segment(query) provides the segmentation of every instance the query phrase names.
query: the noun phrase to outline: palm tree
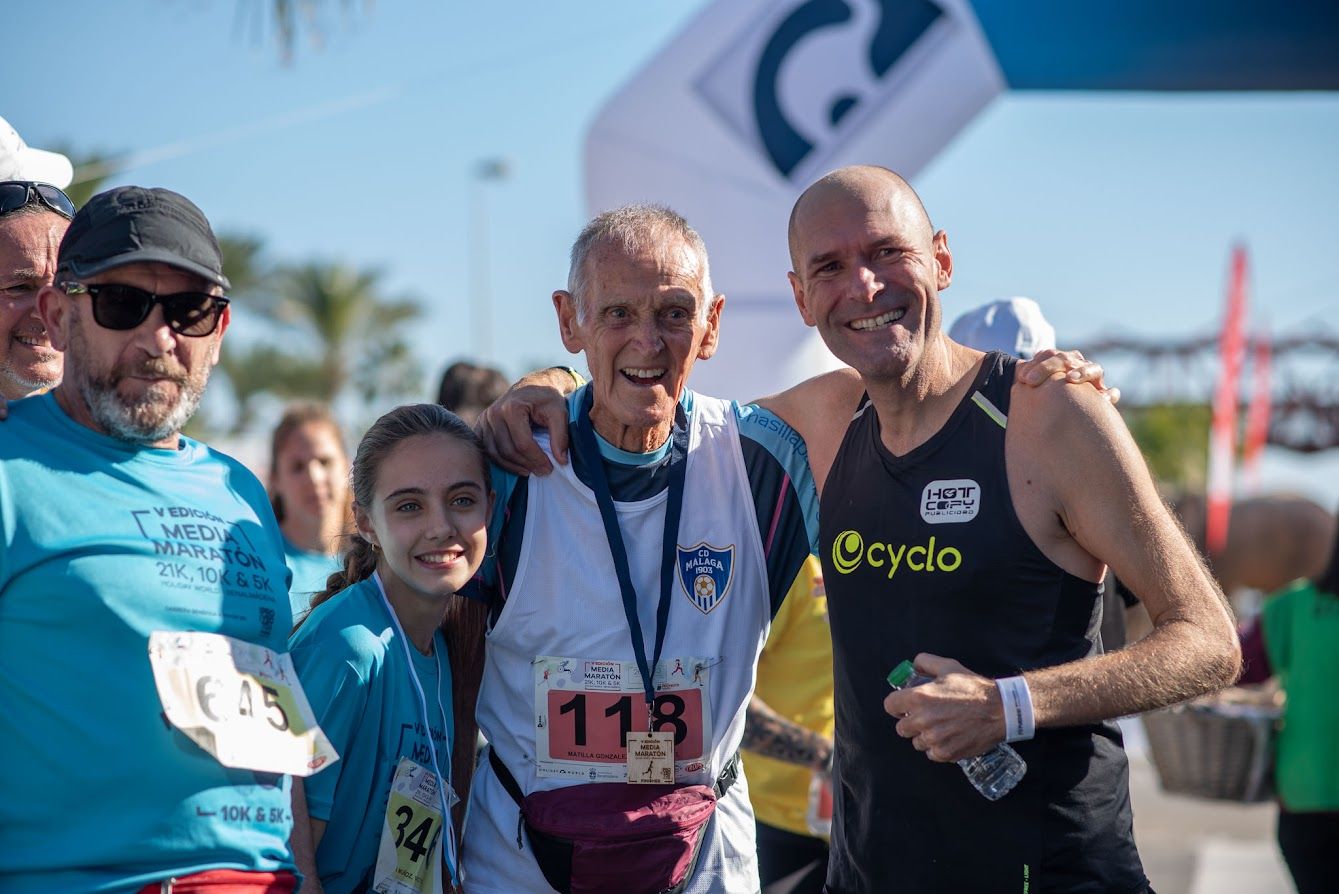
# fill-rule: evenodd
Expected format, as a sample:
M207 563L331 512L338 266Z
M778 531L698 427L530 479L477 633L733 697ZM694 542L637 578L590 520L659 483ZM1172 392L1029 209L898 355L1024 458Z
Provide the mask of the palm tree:
M268 0L269 14L283 64L291 64L299 35L305 33L308 44L319 50L326 42L326 33L331 27L326 15L333 7L340 7L342 16L346 19L360 7L369 7L372 0ZM244 18L251 19L251 30L258 38L265 29L264 12L258 10L259 15L252 15L253 3L249 0L238 0L237 24L242 27Z
M226 432L231 435L240 434L250 428L255 420L255 404L257 397L268 394L285 400L311 398L322 393L324 384L323 372L319 363L298 357L272 345L256 344L237 349L221 352L219 365L231 385L236 408Z
M382 272L374 269L357 269L341 263L308 262L279 271L272 299L259 303L258 309L272 319L314 336L318 346L322 380L316 397L332 403L345 392L356 373L361 397L368 402L384 396L417 392L420 372L403 336L404 325L422 315L422 307L410 298L384 296L381 285Z
M265 256L264 241L256 235L224 232L217 235L222 256L224 272L230 282L230 295L252 297L263 289L274 273L273 267Z
M76 208L80 208L94 195L101 191L106 180L117 172L114 162L117 156L104 152L75 152L64 146L58 146L54 148L68 157L74 168L74 180L64 191L71 200Z

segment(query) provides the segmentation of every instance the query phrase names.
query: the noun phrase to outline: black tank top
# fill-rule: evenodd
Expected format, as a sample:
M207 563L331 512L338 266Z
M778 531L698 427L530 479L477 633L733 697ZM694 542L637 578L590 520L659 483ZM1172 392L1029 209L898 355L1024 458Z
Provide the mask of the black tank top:
M1034 740L1014 744L1029 768L1016 789L993 804L978 793L955 764L933 763L895 732L895 720L882 710L888 671L922 651L953 658L980 675L999 678L1100 653L1101 586L1066 573L1043 555L1019 523L1007 484L1004 443L1015 361L995 352L986 356L972 388L940 431L903 457L894 456L882 445L877 412L863 399L829 474L821 501L821 547L834 648L836 719L836 811L828 879L832 894L918 892L1134 892L1148 887L1133 841L1127 766L1118 729L1112 723L1039 730Z

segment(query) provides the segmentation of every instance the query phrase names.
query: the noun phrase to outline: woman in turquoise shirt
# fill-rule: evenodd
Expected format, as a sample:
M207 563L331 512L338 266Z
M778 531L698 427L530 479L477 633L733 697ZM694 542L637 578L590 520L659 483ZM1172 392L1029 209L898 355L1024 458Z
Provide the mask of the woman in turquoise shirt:
M283 535L286 563L294 575L289 593L294 620L299 620L309 611L312 595L324 589L328 576L340 568L340 541L350 528L349 462L341 429L326 406L305 403L288 408L272 433L269 487L270 500Z
M423 404L397 408L379 419L362 439L354 461L352 479L356 532L349 540L342 573L313 598L313 608L289 641L293 660L318 720L341 759L310 778L294 825L310 821L316 875L327 894L343 894L393 882L392 890L428 894L450 890L455 879L458 826L442 822L471 776L476 734L474 711L481 669L486 606L455 595L473 578L486 553L486 524L492 499L482 445L462 420L439 406Z

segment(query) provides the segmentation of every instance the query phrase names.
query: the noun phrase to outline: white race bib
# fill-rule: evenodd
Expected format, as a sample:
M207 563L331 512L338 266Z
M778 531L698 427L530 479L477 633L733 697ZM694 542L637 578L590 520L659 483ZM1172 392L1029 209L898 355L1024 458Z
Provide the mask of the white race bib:
M338 760L338 755L316 721L289 655L220 634L158 631L150 634L148 650L158 694L168 720L224 766L306 777Z
M674 779L661 779L660 764L656 764L655 782L695 783L710 780L711 715L707 687L714 660L702 658L671 658L660 661L655 672L656 699L650 724L641 677L635 661L605 660L540 656L533 660L535 691L536 768L538 776L598 781L629 782L629 753L626 745L628 733L646 733L651 725L657 733L672 734ZM650 754L644 750L637 767L644 769Z

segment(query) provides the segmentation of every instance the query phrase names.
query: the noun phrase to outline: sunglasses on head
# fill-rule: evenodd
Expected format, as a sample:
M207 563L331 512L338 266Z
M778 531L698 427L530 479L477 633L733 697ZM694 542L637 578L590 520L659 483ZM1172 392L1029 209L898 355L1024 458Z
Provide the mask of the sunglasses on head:
M185 336L196 337L207 336L214 332L229 299L204 292L183 292L165 295L158 295L134 286L115 284L85 284L65 281L61 286L68 295L87 294L90 298L95 322L104 328L115 330L128 330L136 328L147 319L156 304L162 307L164 320L172 331Z
M0 185L0 215L19 210L32 204L40 204L69 220L75 215L75 209L71 200L58 188L49 184L31 181L2 181Z

